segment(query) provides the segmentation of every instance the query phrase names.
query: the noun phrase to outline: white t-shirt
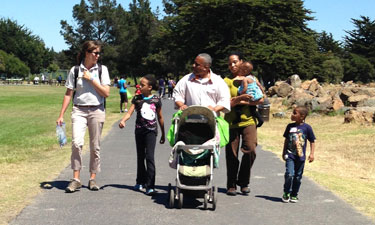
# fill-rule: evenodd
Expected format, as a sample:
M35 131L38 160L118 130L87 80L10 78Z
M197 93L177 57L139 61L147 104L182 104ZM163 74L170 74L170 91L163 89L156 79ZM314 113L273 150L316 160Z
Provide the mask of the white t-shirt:
M80 64L77 80L76 91L73 101L73 104L80 105L99 105L104 103L104 97L100 96L90 82L82 78L84 69L87 70L83 64ZM106 66L102 65L101 85L110 85L110 81L109 74L108 70ZM74 67L72 67L68 75L67 80L65 84L66 88L74 90ZM100 83L98 65L94 65L89 71L93 77L95 81Z
M219 105L224 107L223 113L226 113L230 111L230 94L228 86L220 76L215 74L210 70L210 78L199 79L192 73L184 76L176 85L174 89L173 95L175 98L175 102L179 101L183 103L188 106L194 105L209 106L215 107L215 106Z

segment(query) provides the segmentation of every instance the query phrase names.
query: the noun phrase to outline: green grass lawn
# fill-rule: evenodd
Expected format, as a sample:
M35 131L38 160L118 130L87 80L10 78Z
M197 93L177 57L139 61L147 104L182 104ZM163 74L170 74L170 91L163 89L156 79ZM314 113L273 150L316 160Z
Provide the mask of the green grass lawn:
M12 218L18 214L22 208L30 202L34 196L40 192L39 184L44 182L53 180L70 161L71 122L70 118L71 108L70 106L66 112L64 118L66 125L68 144L61 149L58 143L55 131L56 124L55 122L59 114L66 87L44 86L0 86L0 122L1 126L0 133L0 191L0 224L5 224ZM114 122L121 118L123 114L119 114L119 99L118 89L112 87L110 96L107 100L107 112L103 135L106 133Z

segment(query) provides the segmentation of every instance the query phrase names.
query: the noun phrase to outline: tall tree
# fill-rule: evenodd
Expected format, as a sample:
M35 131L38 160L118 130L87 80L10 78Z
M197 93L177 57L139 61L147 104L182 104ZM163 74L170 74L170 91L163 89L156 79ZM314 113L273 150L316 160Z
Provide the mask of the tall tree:
M112 34L114 16L117 4L115 0L87 0L87 4L85 0L81 0L80 4L74 5L73 10L73 17L77 24L77 26L69 25L64 19L60 22L62 30L60 31L69 47L69 51L64 51L72 60L72 64L75 60L75 56L79 51L82 43L87 40L99 40L106 44L113 42L114 38Z
M147 0L133 0L133 2L129 4L129 12L127 18L129 33L125 36L127 41L120 43L120 48L124 50L120 52L121 62L122 66L121 71L125 71L124 70L134 76L144 75L147 73L153 73L153 71L149 70L145 67L145 59L151 51L150 48L153 33L155 32L157 19L155 15L151 12L150 2Z
M371 20L369 17L361 16L360 19L352 19L355 29L351 31L347 31L348 36L345 36L346 51L349 53L345 55L346 62L345 79L351 79L355 81L359 81L366 82L375 80L374 67L375 69L375 20Z
M8 54L4 51L0 50L0 73L4 73L8 76L6 77L19 76L26 77L30 72L30 70L28 66L18 58L12 54Z
M18 25L16 21L13 21L9 19L0 19L0 49L4 51L9 54L12 54L18 58L26 64L30 69L31 73L39 73L43 69L45 65L49 65L53 59L51 57L47 57L51 54L49 49L45 47L44 43L38 36L31 34L33 33L22 25Z
M311 12L304 8L301 0L284 1L280 0L263 1L239 0L200 0L194 1L172 0L165 0L164 2L169 22L166 27L169 37L163 38L172 42L165 43L167 50L182 52L184 56L183 62L192 62L192 58L199 52L206 52L212 55L215 60L213 66L215 70L223 74L227 73L227 56L230 51L237 50L242 51L247 59L251 59L255 64L256 70L263 76L264 80L271 80L282 79L294 73L298 73L301 77L306 78L311 71L312 59L317 52L317 47L311 31L307 28L306 21L313 19L307 15ZM180 70L186 69L180 67Z
M77 23L76 27L71 26L65 21L61 21L62 28L61 33L67 43L70 47L69 51L64 52L71 58L74 58L83 42L90 39L101 40L104 44L102 61L110 68L112 76L121 74L134 75L142 75L147 72L145 65L145 59L150 51L151 36L155 29L157 19L151 10L149 0L134 0L129 5L129 12L125 11L121 5L117 5L116 0L81 0L81 2L73 7L73 17Z
M327 53L331 52L339 55L343 53L343 48L341 47L341 43L338 41L334 40L332 33L329 33L329 34L324 31L323 32L318 34L316 39L320 53Z
M369 61L375 66L375 20L371 20L369 17L361 16L361 19L352 19L355 29L351 31L346 31L348 35L345 38L346 47L349 52L363 56L369 59Z

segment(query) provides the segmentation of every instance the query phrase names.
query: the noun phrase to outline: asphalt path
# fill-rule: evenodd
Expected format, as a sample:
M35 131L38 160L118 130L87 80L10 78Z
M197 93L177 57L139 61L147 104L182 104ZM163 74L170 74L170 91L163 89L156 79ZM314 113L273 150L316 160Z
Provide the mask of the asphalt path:
M375 224L375 222L364 216L331 192L323 188L306 177L303 178L299 196L299 203L283 203L281 199L285 167L283 162L271 152L265 151L258 145L257 152L257 158L253 167L251 178L251 193L247 196L243 195L231 196L226 196L226 170L224 149L222 149L219 168L214 170L214 184L218 189L218 198L216 210L204 210L203 199L184 196L184 205L182 209L169 209L168 204L168 183L175 185L176 171L168 167L168 159L171 147L166 143L162 145L158 143L155 150L156 172L156 187L157 193L151 197L133 190L136 176L136 156L134 132L135 114L124 129L119 129L117 123L113 125L112 129L102 141L102 149L101 153L102 171L97 177L97 181L100 187L100 191L90 191L87 186L89 176L88 167L82 169L81 180L84 186L78 191L74 193L65 193L65 189L72 175L70 164L53 182L45 181L53 186L42 191L29 206L25 207L22 211L10 224L34 225L59 224L175 224L276 224L284 225L303 224L336 224L348 225L357 224ZM166 129L170 126L170 118L175 111L171 100L164 99L163 104L163 114L165 119ZM88 165L89 154L84 155L84 165Z

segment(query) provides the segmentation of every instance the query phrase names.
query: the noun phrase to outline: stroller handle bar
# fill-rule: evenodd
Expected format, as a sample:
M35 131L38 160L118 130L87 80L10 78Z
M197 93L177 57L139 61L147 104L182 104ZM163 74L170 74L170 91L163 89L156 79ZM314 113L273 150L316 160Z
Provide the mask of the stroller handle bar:
M190 149L194 150L205 149L213 151L215 148L215 146L213 145L178 145L177 147L177 151L180 150L186 150Z

